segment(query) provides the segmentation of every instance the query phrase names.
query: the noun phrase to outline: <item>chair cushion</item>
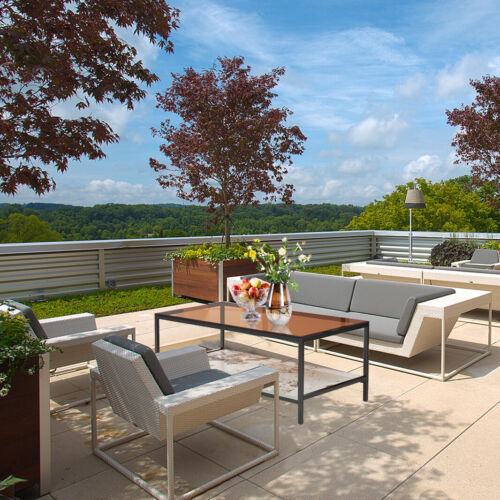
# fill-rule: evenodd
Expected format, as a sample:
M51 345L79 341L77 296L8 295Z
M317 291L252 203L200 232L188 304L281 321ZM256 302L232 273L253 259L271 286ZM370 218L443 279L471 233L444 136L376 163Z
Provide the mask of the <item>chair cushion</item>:
M149 347L126 338L115 335L108 335L103 340L122 348L133 352L139 354L150 371L157 384L164 395L172 394L175 392L174 388L162 368L155 353Z
M30 326L36 336L40 339L47 339L48 337L46 333L32 309L28 306L24 304L17 302L13 300L6 300L2 301L9 306L14 308L20 311L24 317L28 320Z
M497 250L489 249L476 249L473 254L471 258L470 262L474 264L488 264L492 265L496 264L500 261L499 257L499 253Z
M191 388L196 387L218 380L225 378L231 375L221 370L214 369L210 369L180 377L175 379L172 379L171 382L175 392L180 392Z
M290 278L298 283L298 291L291 290L291 296L292 302L345 311L349 310L350 303L356 280L350 278L312 273L302 272L293 272Z

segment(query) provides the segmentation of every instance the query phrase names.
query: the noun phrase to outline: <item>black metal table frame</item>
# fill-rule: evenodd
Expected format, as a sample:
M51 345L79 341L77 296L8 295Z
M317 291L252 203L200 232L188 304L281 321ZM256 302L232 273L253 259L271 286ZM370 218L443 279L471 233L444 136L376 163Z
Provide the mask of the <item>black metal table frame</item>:
M298 386L297 399L280 396L281 400L298 404L298 423L303 425L304 401L313 397L357 383L363 383L363 401L368 401L369 357L369 321L364 321L357 324L319 332L302 337L296 337L292 335L275 332L266 332L248 327L205 321L197 319L179 317L174 314L181 310L177 309L171 313L167 312L155 313L155 352L159 353L160 331L160 320L165 320L220 329L220 350L225 348L225 329L240 333L247 334L279 340L296 343L298 347ZM307 393L304 393L304 357L305 343L314 340L337 334L346 333L360 328L364 329L363 340L363 375ZM227 304L235 307L232 303L219 302L208 304L208 306L216 306Z

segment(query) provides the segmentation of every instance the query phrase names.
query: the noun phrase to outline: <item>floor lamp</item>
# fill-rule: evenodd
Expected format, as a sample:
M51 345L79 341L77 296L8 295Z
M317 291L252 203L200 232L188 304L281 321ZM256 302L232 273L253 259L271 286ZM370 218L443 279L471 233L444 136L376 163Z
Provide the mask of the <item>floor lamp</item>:
M408 189L404 206L404 207L409 208L410 212L409 240L409 263L413 262L412 249L412 209L414 208L421 209L426 208L423 192L418 189Z

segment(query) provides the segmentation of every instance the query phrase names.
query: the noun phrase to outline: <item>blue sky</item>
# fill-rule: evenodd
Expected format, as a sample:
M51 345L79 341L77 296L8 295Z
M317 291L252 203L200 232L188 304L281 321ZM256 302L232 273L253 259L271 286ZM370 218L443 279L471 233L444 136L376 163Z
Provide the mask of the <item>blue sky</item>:
M232 0L179 0L168 3L181 9L181 28L173 34L174 54L166 54L127 32L121 34L126 40L133 41L146 65L160 76L161 81L149 90L147 97L131 113L118 104L92 108L92 114L108 120L121 139L118 144L105 148L105 160L72 162L66 174L56 174L57 189L43 198L21 189L16 196L0 196L2 202L42 201L83 205L102 203L151 203L182 202L173 192L160 188L149 165L149 157L161 158L158 149L160 141L151 137L150 129L164 118L163 112L155 109L155 93L169 87L171 71L176 73L191 65L197 71L211 67L218 56L243 56L256 75L278 66L285 66L286 72L277 89L276 105L289 107L294 113L289 123L298 125L308 138L305 154L295 158L287 180L296 187L294 199L299 203L351 203L364 205L392 191L395 186L421 176L435 181L468 173L468 167L453 165L454 155L450 143L455 131L446 124L445 110L472 102L474 95L468 83L470 78L500 74L500 7L497 1L474 1L282 0L254 1ZM55 108L62 116L74 116L73 102L65 102Z

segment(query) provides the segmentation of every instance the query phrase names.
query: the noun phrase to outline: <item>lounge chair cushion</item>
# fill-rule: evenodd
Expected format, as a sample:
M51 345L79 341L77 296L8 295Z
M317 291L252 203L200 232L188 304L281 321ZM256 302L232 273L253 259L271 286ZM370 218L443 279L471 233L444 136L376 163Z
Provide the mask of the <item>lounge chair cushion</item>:
M10 307L12 307L20 311L23 316L27 319L31 328L36 336L40 339L47 339L48 337L46 333L32 309L28 306L24 304L17 302L13 300L5 300L4 303Z
M356 280L337 276L325 275L303 272L293 272L291 276L292 280L298 283L298 291L291 290L291 295L292 303L294 302L344 311L349 311L350 304Z
M161 366L155 353L147 346L117 335L108 335L103 340L122 348L133 352L139 354L150 371L158 386L164 395L174 394L175 390Z
M499 263L499 253L497 250L489 249L475 249L470 261L471 264L492 265Z
M231 375L221 370L214 369L210 369L188 375L171 380L171 383L175 391L175 392L179 392L196 387L218 380L225 378Z

